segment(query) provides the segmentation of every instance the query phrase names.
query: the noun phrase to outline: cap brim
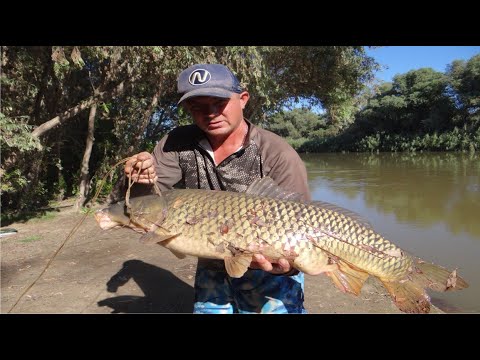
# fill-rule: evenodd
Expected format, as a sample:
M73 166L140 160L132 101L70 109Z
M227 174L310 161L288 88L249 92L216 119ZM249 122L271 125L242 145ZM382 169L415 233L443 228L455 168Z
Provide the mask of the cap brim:
M177 104L179 104L185 100L192 97L205 96L217 97L222 98L229 98L232 96L233 92L220 88L200 88L188 92L181 97Z

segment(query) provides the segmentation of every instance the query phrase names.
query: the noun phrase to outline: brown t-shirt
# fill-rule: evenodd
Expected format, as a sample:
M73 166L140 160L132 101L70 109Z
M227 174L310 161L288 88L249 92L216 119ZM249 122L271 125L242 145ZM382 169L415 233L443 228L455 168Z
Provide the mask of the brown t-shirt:
M242 192L256 179L267 176L271 177L280 187L288 191L303 194L303 200L310 201L311 199L307 181L307 174L305 166L297 153L287 142L277 135L271 132L260 128L247 121L249 130L243 147L228 157L219 164L215 164L208 152L201 144L201 140L205 138L201 130L195 124L176 128L160 140L153 152L160 191L175 188L191 188L224 190Z

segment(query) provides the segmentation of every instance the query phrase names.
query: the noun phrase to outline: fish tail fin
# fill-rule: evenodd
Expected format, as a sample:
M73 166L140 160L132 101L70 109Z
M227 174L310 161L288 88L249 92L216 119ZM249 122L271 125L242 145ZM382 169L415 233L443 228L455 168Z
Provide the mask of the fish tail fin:
M424 287L427 287L435 291L444 292L442 291L459 290L469 287L469 286L464 279L457 275L456 269L452 271L432 263L430 263L418 258L414 258L414 270L412 274L412 280L420 284Z
M426 294L425 289L418 284L410 280L388 281L381 279L380 280L383 284L390 294L396 306L402 311L408 313L428 313L430 310L430 300L428 295Z
M454 290L458 290L469 287L465 280L458 276L456 270L451 271L440 266L422 260L418 258L413 258L413 263L412 270L406 278L398 281L391 281L380 279L389 292L398 308L403 311L409 313L428 313L430 310L430 299L425 290L426 287L439 292Z

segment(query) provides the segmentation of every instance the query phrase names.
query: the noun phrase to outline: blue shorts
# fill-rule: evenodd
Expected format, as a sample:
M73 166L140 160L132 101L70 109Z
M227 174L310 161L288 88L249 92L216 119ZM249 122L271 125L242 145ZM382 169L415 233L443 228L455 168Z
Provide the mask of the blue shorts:
M304 306L304 274L301 272L293 276L283 276L273 275L262 270L249 269L241 278L232 278L225 271L208 269L198 264L195 281L195 294L194 313L214 314L225 313L306 313Z

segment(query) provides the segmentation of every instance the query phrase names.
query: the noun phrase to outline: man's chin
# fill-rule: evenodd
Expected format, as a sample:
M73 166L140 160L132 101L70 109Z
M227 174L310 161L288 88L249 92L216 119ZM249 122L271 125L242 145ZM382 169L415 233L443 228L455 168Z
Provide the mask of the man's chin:
M229 129L224 127L219 127L221 128L212 128L214 129L208 128L204 131L207 135L216 137L220 136L225 136L229 135Z

